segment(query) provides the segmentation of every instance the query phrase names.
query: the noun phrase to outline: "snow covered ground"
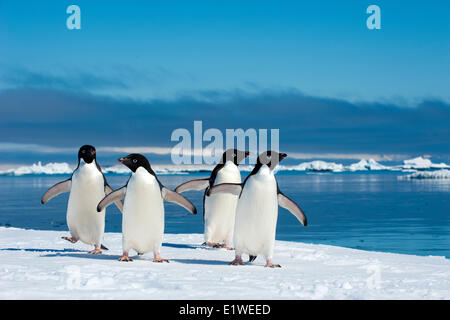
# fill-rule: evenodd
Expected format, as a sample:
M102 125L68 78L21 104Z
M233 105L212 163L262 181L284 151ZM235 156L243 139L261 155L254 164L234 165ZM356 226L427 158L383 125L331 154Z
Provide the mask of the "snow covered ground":
M152 262L152 253L135 258L133 262L117 262L121 252L121 233L106 233L104 244L111 249L102 255L89 255L85 252L92 247L79 243L73 245L59 238L69 234L59 231L39 231L0 227L0 299L7 299L450 299L450 260L443 257L428 257L363 251L339 247L280 241L276 243L274 262L282 264L280 269L264 268L264 260L259 256L254 263L243 266L230 266L226 264L234 257L234 252L223 249L211 249L201 246L204 237L200 234L166 234L162 250L162 256L169 259L170 263L159 264Z

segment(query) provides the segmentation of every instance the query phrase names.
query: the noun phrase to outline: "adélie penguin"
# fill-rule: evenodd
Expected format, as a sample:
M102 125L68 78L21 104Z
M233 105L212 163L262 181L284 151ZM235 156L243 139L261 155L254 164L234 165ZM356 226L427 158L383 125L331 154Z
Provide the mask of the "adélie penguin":
M122 221L122 234L123 254L119 261L133 261L129 256L129 250L134 249L139 255L153 250L154 257L153 262L168 262L168 260L161 258L160 253L163 238L164 228L164 200L176 203L195 215L197 212L195 206L183 196L163 186L152 169L150 164L146 157L140 154L131 154L118 160L132 171L132 174L125 186L114 191L98 203L97 211L101 212L104 208L113 202L124 199L124 203Z
M66 218L71 237L61 237L75 244L79 240L87 244L94 245L94 249L88 253L93 254L102 254L101 249L108 249L101 244L103 239L105 220L105 212L104 210L99 214L96 209L99 201L104 198L105 194L109 194L112 190L103 174L100 166L96 160L96 148L90 145L84 145L79 149L78 156L78 166L73 172L70 178L54 185L42 196L41 203L44 204L54 197L62 193L70 192L67 209ZM117 207L122 211L122 201L115 201Z
M224 247L231 251L231 244L234 228L235 216L235 212L238 199L238 195L223 193L211 195L208 193L214 185L225 183L242 183L241 176L238 167L239 163L249 155L249 152L233 149L229 149L224 152L220 161L213 170L209 178L192 180L179 185L174 191L181 192L192 190L201 190L205 189L203 201L204 236L206 245L216 247Z
M278 205L288 210L305 226L307 225L307 220L305 215L301 208L292 200L282 193L279 187L273 171L277 164L288 155L272 151L267 151L259 155L257 162L253 170L246 178L242 184L234 184L226 183L217 185L211 188L210 194L223 193L231 193L239 196L236 212L234 235L235 259L229 264L238 265L243 265L241 254L245 253L250 256L250 262L254 260L260 254L264 255L266 262L266 267L280 267L280 265L272 262L273 257L277 219L278 215Z

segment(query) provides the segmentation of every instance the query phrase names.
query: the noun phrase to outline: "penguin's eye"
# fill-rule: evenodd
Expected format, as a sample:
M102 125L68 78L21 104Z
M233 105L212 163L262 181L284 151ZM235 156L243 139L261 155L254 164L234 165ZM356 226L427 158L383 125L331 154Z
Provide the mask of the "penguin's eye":
M133 161L132 159L133 163L137 163L137 159L133 159Z
M86 151L87 150L82 150L83 155Z

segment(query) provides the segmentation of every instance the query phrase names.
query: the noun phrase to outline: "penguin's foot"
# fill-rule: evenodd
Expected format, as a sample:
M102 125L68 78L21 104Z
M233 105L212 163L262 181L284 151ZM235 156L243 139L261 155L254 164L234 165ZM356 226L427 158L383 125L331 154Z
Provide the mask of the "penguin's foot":
M60 237L63 239L68 241L72 243L76 243L78 240L78 239L71 237Z
M204 243L204 245L215 248L221 248L222 245L218 243L208 241Z
M89 254L102 254L102 250L99 248L97 247L92 250L87 253Z
M167 259L160 258L162 257L158 254L154 254L154 257L153 262L155 262L160 263L165 262L169 263L169 260Z
M276 268L281 268L281 265L277 264L273 264L271 260L267 260L265 267Z
M133 260L133 259L129 257L127 253L123 253L122 257L118 259L120 260L118 261L132 262Z
M224 243L220 243L208 242L205 244L214 248L224 248L228 250L233 250L235 249L230 246L231 245Z
M236 256L234 260L229 263L229 265L243 265L243 262L241 257L240 256Z

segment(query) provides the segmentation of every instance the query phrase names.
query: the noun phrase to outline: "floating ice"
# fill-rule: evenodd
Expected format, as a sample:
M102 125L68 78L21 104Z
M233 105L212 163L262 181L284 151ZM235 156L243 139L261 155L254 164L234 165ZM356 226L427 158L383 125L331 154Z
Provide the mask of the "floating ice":
M344 167L342 164L338 164L333 162L328 162L320 160L315 160L317 161L306 162L293 166L286 166L280 165L278 171L327 171L340 172L344 171Z
M412 174L401 177L403 179L450 179L450 170L442 169L441 170L433 171L422 171L416 172Z
M404 162L403 169L433 169L446 168L450 168L450 166L444 163L436 164L431 162L431 160L422 158L423 157L417 157L415 158L402 161Z
M13 168L1 171L0 170L0 175L13 175L18 176L35 174L36 175L42 174L46 175L61 174L71 174L73 170L67 163L49 163L44 165L39 161L38 163L30 166L22 166L17 168Z
M352 171L356 171L375 170L388 170L392 168L380 164L374 160L372 159L367 160L363 159L356 163L352 164L348 166L348 170Z
M276 171L290 171L339 172L373 171L377 170L398 171L400 170L413 172L419 170L450 169L450 166L444 163L432 163L431 160L420 157L412 159L404 160L403 164L390 166L380 164L372 159L363 159L356 163L351 164L347 166L339 163L331 162L320 160L305 162L295 165L281 165L277 166ZM40 161L30 166L11 167L3 166L3 170L0 170L0 175L11 175L15 176L30 175L47 175L72 174L74 167L65 162L61 163L50 163L43 165ZM185 165L163 164L156 164L152 166L156 174L165 175L197 173L210 173L213 169L215 165ZM122 165L113 165L115 166L103 167L102 169L104 173L109 174L126 175L130 174L130 170L126 167ZM251 172L254 166L244 164L239 167L242 172Z

